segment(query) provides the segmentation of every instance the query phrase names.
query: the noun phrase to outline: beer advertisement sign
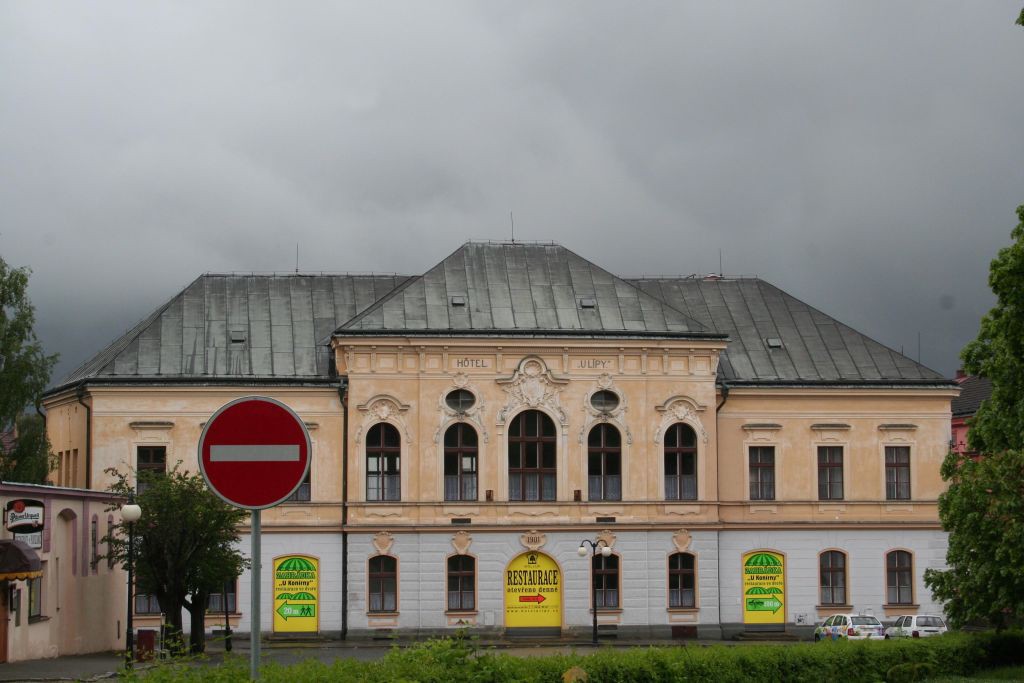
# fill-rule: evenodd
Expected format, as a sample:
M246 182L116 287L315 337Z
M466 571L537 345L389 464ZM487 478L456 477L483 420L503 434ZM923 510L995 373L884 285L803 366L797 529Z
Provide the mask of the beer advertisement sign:
M756 551L745 554L742 559L743 609L744 624L785 624L785 575L784 556L778 553L767 551Z
M314 633L319 631L319 561L316 557L301 555L289 555L273 558L273 619L274 631L278 633Z
M42 532L45 525L44 506L41 501L29 499L16 499L8 502L5 507L4 523L7 530L17 534L33 534Z
M557 564L551 557L536 551L531 551L519 555L510 562L505 572L505 627L512 628L561 627L561 574Z

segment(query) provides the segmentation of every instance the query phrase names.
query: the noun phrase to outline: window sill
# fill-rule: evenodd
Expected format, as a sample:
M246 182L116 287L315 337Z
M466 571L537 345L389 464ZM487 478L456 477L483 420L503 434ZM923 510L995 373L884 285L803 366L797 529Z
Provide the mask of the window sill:
M398 617L401 612L395 611L369 611L365 613L369 617Z
M311 500L288 500L280 502L280 505L288 506L289 505L304 505L308 504L312 502Z
M697 607L669 607L666 611L670 613L695 613L701 610Z
M887 611L916 611L920 608L919 604L913 603L904 603L902 604L886 604L882 605L883 609Z
M39 615L35 616L28 616L28 623L31 624L43 622L50 620L50 617L45 615Z
M457 617L462 617L477 616L479 611L475 610L446 610L445 613L446 616Z
M215 611L208 610L204 613L208 617L223 617L225 613L222 611ZM242 616L242 612L231 611L226 614L230 617L238 617Z
M597 615L608 614L620 614L623 612L623 608L597 608ZM594 609L587 610L592 614L594 611Z
M814 607L818 612L841 613L845 613L854 612L854 606L846 604L831 604L823 605L819 604Z

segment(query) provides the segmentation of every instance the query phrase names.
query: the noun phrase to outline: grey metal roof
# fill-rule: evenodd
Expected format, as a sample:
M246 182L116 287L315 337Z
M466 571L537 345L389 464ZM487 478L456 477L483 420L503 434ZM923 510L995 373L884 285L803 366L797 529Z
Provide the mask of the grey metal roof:
M62 381L50 394L82 382L209 381L213 382L324 381L330 374L328 341L333 332L343 336L389 333L491 335L498 334L729 337L718 375L729 383L940 384L953 386L950 380L869 338L760 279L657 278L625 280L611 274L559 245L469 242L421 277L390 275L203 275ZM452 297L464 296L464 306L452 306Z
M687 315L561 246L553 244L468 242L422 276L412 279L335 331L336 335L395 333L410 334L570 334L632 336L639 335L720 337Z
M396 275L231 275L206 274L202 276L97 355L69 374L53 392L86 379L130 379L157 378L161 380L245 378L322 378L328 376L329 348L324 344L339 321L348 320L409 278Z
M876 383L897 382L950 383L942 375L873 340L759 278L687 278L635 279L629 280L646 292L661 299L712 329L729 335L730 341L720 363L720 377L728 381L760 383Z

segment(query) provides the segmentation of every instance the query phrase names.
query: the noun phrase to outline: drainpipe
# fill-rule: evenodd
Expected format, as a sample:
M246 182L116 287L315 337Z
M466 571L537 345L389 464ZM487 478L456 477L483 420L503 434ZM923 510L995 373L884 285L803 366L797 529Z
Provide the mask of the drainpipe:
M723 637L722 627L723 619L723 589L721 577L721 567L722 563L721 550L721 538L722 530L721 527L716 536L716 551L718 583L719 637ZM729 394L729 387L726 381L721 381L722 393L722 400L716 407L716 445L717 447L718 422L718 414L727 401ZM716 476L716 499L719 505L719 523L721 523L720 512L720 484L721 476Z
M348 409L346 388L344 385L338 389L341 402L343 414L342 474L342 550L342 614L341 639L346 641L348 626L348 541L347 524L348 452Z
M91 472L91 407L84 402L84 398L86 394L85 385L83 384L78 387L76 394L77 401L86 409L86 429L85 462L86 472L85 481L85 488L90 490L92 481Z

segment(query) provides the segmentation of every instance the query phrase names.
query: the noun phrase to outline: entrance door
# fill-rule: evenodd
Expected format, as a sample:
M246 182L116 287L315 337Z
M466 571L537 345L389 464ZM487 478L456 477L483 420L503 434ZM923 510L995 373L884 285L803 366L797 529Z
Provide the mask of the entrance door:
M10 583L3 580L0 584L0 663L7 663L8 626L9 612L8 602L8 598L10 590Z
M743 587L743 620L747 630L784 630L786 613L785 604L785 557L781 553L764 550L748 552L742 557Z
M507 635L539 636L560 635L562 622L561 596L562 590L562 579L560 569L552 557L537 551L529 551L516 557L508 564L505 574L505 625Z

